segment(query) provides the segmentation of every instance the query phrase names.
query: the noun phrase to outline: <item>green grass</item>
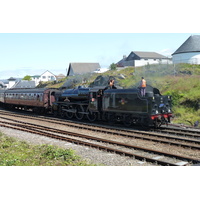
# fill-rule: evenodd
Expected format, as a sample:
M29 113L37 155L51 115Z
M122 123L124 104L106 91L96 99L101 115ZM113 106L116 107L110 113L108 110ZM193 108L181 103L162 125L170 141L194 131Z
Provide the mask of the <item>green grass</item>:
M183 106L179 106L175 107L173 112L174 112L175 117L173 121L175 123L180 123L193 126L195 121L199 121L200 123L200 110L197 110L197 111L192 108L190 108Z
M27 143L23 141L20 141L14 138L5 136L4 134L0 133L0 166L87 166L91 165L82 159L77 155L75 153L72 149L65 149L59 148L55 146L49 145L32 145Z

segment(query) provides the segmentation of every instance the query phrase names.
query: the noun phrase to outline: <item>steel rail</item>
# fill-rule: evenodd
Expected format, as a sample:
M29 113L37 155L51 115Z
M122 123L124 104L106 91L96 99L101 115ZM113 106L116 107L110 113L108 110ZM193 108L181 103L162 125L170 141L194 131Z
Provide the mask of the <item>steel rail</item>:
M105 142L107 143L116 145L121 146L128 148L131 148L141 150L147 152L152 152L157 154L166 156L170 157L174 157L179 159L182 160L187 160L188 162L199 163L200 161L186 156L182 156L165 152L155 150L141 147L133 145L130 145L119 142L114 141L101 138L97 137L89 136L81 134L65 131L60 130L56 130L54 131L59 131L59 133L71 135L72 136L83 137L87 139L91 139L96 141ZM32 129L34 128L32 127L31 129L30 124L27 128L25 125L11 123L7 123L13 126L19 126L29 130ZM48 127L46 131L52 131L51 128L50 130ZM1 122L4 123L6 122ZM34 127L35 129L35 124ZM46 132L44 133L47 134ZM51 133L50 135L52 135ZM63 137L62 135L61 137ZM39 129L40 131L40 128Z
M200 146L191 144L187 144L178 142L170 141L169 138L170 139L182 141L189 142L197 144L200 144L200 140L189 139L185 138L179 138L171 136L168 136L164 135L164 136L159 134L151 133L143 131L136 131L136 135L135 133L134 135L135 131L128 131L126 132L131 133L133 134L122 133L125 132L127 131L119 132L116 132L118 133L108 130L101 130L95 129L95 131L103 132L104 133L108 134L119 135L123 136L136 138L139 139L143 139L152 141L157 142L179 146L196 149L200 149ZM26 122L16 121L18 120L11 119L4 117L0 117L3 119L5 119L15 121L19 123L24 123L28 124ZM85 129L89 129L93 131L94 131L94 128L90 127L91 128L85 127ZM169 140L166 140L154 138L153 137L165 138ZM149 136L144 136L144 135L148 135ZM62 124L63 126L63 123L59 123ZM40 127L42 127L41 124ZM77 126L78 125L74 126L77 127ZM78 128L80 128L79 125ZM152 137L150 136L154 136Z
M196 131L182 129L166 128L161 127L161 128L157 130L153 129L153 131L157 131L153 133L155 135L153 136L162 137L162 135L155 133L162 130L162 132L166 132L172 130L180 131L178 132L177 133L178 136L180 132L180 135L189 136L200 137L200 131L196 132ZM73 122L70 120L66 120L65 118L65 122L67 122L67 125L70 126L80 128L80 124L82 129L89 129L90 126L92 130L94 126L100 128L104 128L102 125L92 124L90 122L90 124L82 122L78 122L78 121ZM133 133L143 133L149 135L153 135L149 132L138 130L132 130L121 128L112 127L111 126L112 130L119 131L121 131ZM45 116L46 119L47 117L47 120L54 121L56 120L58 123L63 125L63 120L59 120L58 118L52 118ZM35 118L39 118L43 121L46 121L43 116L34 116L25 113L27 115L30 117ZM11 114L7 111L2 111L8 113L9 113L9 115L13 115L13 116L17 115L21 115L21 113L19 114ZM191 132L187 134L187 135L183 133L186 132ZM165 137L170 137L172 138L174 136L167 136ZM19 117L25 118L27 118L23 116L21 116ZM101 130L101 132L107 132L102 130ZM198 133L196 134L189 134L191 133ZM5 115L7 114L0 113L1 114ZM177 137L173 138L176 139ZM86 126L88 127L83 127ZM24 116L24 112L23 114ZM106 128L108 127L104 127ZM176 134L175 132L174 134Z
M0 124L1 127L11 128L12 129L29 132L34 134L38 134L44 136L50 137L56 139L57 139L69 142L75 144L87 146L101 150L105 150L108 152L112 152L121 155L132 157L136 159L153 163L159 164L165 166L180 166L180 164L172 163L164 161L159 160L157 159L151 158L144 156L139 155L124 151L119 150L112 148L104 146L91 143L82 141L75 139L65 137L52 134L40 131L35 131L28 129L21 128L10 126L8 126L4 124Z
M167 133L177 135L185 136L189 136L195 138L200 138L200 132L192 131L185 130L173 129L159 128L161 129L159 129L155 132Z

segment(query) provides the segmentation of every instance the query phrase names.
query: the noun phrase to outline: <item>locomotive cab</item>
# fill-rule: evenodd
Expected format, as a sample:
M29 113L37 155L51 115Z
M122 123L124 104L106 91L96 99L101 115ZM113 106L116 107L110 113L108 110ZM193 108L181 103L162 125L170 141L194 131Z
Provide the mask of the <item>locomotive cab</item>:
M90 111L95 112L101 112L102 110L102 97L104 88L100 87L96 87L91 89L90 88L89 97L89 107Z

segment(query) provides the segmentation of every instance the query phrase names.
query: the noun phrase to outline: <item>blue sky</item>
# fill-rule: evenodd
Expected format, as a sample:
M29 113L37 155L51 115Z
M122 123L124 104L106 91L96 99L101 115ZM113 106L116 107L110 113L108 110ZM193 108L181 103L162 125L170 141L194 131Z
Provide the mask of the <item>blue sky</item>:
M65 74L70 62L99 62L101 67L108 67L111 63L119 61L124 55L128 56L131 51L153 51L168 56L172 54L190 35L200 33L198 24L199 14L199 9L196 5L197 0L191 0L190 3L169 0L165 3L161 4L159 0L148 1L148 0L139 1L125 0L121 1L97 0L79 0L73 1L59 0L55 1L49 0L17 0L9 0L0 2L0 79L13 77L22 77L26 75L36 75L48 70L56 75L60 73Z
M124 55L128 56L131 51L153 51L169 57L187 38L193 34L198 34L196 33L0 33L0 79L4 78L8 78L11 76L18 77L22 77L26 75L34 75L43 73L45 70L49 70L56 75L60 73L66 74L66 68L68 68L70 62L99 62L101 67L108 67L111 63L119 61Z

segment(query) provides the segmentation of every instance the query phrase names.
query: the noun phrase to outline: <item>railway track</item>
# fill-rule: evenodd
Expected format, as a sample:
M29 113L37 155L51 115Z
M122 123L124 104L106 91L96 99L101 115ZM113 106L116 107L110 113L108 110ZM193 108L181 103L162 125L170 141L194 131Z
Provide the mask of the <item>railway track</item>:
M200 130L195 129L197 130L182 129L174 128L170 127L166 128L161 127L161 128L156 131L158 131L162 133L166 133L168 134L181 136L186 137L195 138L200 139Z
M10 120L12 119L5 119L0 122L0 126L3 126L9 128L13 128L18 130L25 131L50 137L58 139L63 140L77 144L105 150L109 152L113 152L138 159L144 161L156 163L160 165L170 165L174 166L187 165L194 164L200 162L199 160L191 157L186 156L182 156L163 151L157 151L153 149L145 148L138 146L115 141L102 138L85 135L67 131L62 131L64 130L50 128L43 126L30 123L26 123L16 120L12 120L13 122L6 122L5 120ZM170 162L169 161L165 161L165 157L169 157L172 158ZM145 155L141 155L138 151L146 152Z
M187 133L183 130L182 131L178 130L177 131L177 135L175 131L176 130L166 129L154 130L153 132L147 131L135 130L120 128L116 128L109 126L105 126L94 124L83 123L67 121L64 121L60 119L51 118L47 117L35 116L25 115L27 116L22 116L20 115L20 117L35 119L40 119L40 121L56 123L56 124L65 125L71 127L82 129L90 130L93 131L98 132L115 135L120 135L124 137L135 138L145 140L167 144L193 149L200 149L200 132L194 133L193 134L191 132ZM19 116L18 114L10 114L10 116ZM7 115L7 113L1 113L0 111L0 115L1 114ZM10 119L8 118L2 117L2 119ZM193 137L194 138L189 137L192 135ZM178 136L183 136L181 137Z

